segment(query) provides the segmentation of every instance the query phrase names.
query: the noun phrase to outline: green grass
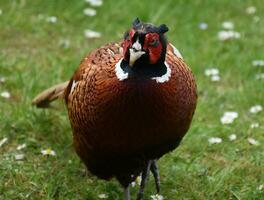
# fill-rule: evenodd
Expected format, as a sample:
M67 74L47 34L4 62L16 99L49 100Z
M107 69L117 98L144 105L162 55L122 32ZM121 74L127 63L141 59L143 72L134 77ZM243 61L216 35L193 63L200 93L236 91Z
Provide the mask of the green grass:
M49 110L39 110L31 106L31 99L45 88L70 78L80 61L86 53L107 42L120 40L124 31L129 28L132 20L137 16L143 20L157 24L166 23L170 29L167 35L168 39L180 49L186 61L192 69L196 78L199 92L199 102L191 128L178 149L162 158L159 162L162 184L162 195L168 200L216 199L257 200L263 199L264 190L258 190L259 185L264 184L264 126L263 119L264 111L254 115L248 111L251 106L258 104L264 106L264 81L255 79L255 74L264 72L264 68L251 66L252 60L263 59L264 9L262 0L243 1L239 0L192 0L167 1L153 0L151 3L147 1L105 1L102 7L97 8L97 16L91 18L83 15L83 9L89 6L84 1L56 0L1 0L0 7L3 13L0 17L0 76L6 77L6 82L0 85L0 92L7 90L12 94L11 99L0 98L0 140L6 136L9 141L0 148L0 199L79 199L96 200L101 193L107 193L110 200L122 199L122 189L115 180L108 182L85 176L84 167L75 153L72 144L71 130L66 110L61 103L56 103L59 109ZM221 29L221 23L228 20L235 24L235 30L241 33L241 39L224 42L218 41L217 34ZM216 66L220 69L221 81L216 83L211 82L204 74L204 70L212 66ZM228 110L238 111L239 116L232 125L222 125L219 118ZM102 32L102 38L91 40L84 37L83 31L87 28ZM41 155L40 150L49 147L56 151L57 157L45 157ZM145 199L155 192L152 177L146 189ZM209 137L222 137L223 143L211 145L207 142ZM245 9L250 5L256 6L258 12L254 15L245 14ZM46 23L46 16L58 16L58 22L54 24ZM16 161L13 156L22 152L27 157L22 161ZM64 48L59 44L62 39L70 40L70 48ZM259 146L250 145L246 139L252 137L260 142ZM206 22L209 26L207 30L201 30L197 27L200 22ZM237 140L230 142L228 136L234 132L237 136ZM250 129L250 123L259 122L260 128ZM17 145L26 143L27 147L20 151L16 150ZM254 16L259 16L259 22L254 22ZM135 196L137 188L133 188L131 194Z

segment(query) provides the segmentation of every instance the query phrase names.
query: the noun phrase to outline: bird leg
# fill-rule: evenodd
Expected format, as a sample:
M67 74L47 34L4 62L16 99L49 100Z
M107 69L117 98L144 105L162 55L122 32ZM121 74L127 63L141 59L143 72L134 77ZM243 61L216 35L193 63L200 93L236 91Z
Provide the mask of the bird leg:
M152 160L151 162L150 169L154 177L155 181L156 189L158 194L160 191L160 178L158 169L157 160Z
M130 185L128 185L128 186L124 188L124 200L131 200L130 193Z
M142 173L142 179L140 185L140 187L139 191L137 195L137 200L141 200L143 196L145 185L147 181L149 174L151 163L151 161L148 161L145 168Z

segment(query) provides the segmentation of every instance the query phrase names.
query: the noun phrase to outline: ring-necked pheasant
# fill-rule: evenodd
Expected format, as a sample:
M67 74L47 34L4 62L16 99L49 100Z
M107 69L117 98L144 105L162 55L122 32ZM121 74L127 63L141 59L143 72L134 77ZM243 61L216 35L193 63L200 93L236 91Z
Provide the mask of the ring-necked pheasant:
M69 82L65 82L46 91L32 102L40 106L45 106L54 99L63 94L67 105L69 117L73 132L73 142L76 151L90 172L98 177L107 180L115 176L125 189L125 199L130 200L129 185L138 175L142 174L141 184L137 199L141 199L149 171L153 173L156 184L157 192L159 192L159 175L156 161L163 155L176 148L189 128L196 106L197 97L196 92L196 85L191 71L184 62L177 49L167 42L164 34L169 30L164 24L157 27L148 23L143 23L136 19L130 31L125 34L123 42L108 44L94 51L85 57Z

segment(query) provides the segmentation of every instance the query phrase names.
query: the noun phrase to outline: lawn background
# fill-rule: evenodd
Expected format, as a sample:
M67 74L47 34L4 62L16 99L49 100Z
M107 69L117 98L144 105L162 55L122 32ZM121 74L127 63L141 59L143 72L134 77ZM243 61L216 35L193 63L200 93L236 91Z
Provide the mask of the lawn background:
M0 18L0 75L6 78L5 83L0 84L0 92L8 91L12 94L10 99L0 98L0 140L6 136L9 141L0 148L0 199L98 199L98 195L104 193L108 195L110 200L122 199L122 189L116 181L107 182L99 180L92 176L85 176L84 167L73 150L71 131L66 110L61 101L54 104L58 109L48 110L40 110L31 106L31 99L45 88L70 78L80 61L87 53L103 44L113 41L119 41L135 17L157 24L165 23L170 29L167 35L168 39L180 50L196 77L199 93L199 100L192 127L177 150L163 157L159 162L162 185L162 195L168 200L216 199L259 200L264 198L264 189L258 190L259 186L264 183L264 132L263 111L254 115L249 112L249 108L257 104L264 106L264 80L256 80L256 74L264 72L264 67L252 67L252 60L264 59L263 51L264 45L264 6L262 0L249 1L243 0L192 0L115 1L105 0L102 6L97 8L97 15L93 17L85 16L82 11L90 5L83 0L76 1L64 0L0 0L1 13ZM223 21L232 21L235 25L235 30L241 33L240 39L223 42L218 40L217 35ZM232 125L222 125L219 120L225 111L237 111L239 116ZM221 81L212 83L204 74L204 69L216 66L220 71ZM101 39L87 39L84 35L84 29L91 29L102 33ZM156 192L152 176L146 190L145 199ZM56 151L57 156L48 158L41 155L40 150L50 148ZM207 142L209 137L222 137L223 143L211 145ZM255 15L248 15L245 11L248 6L254 6L258 9ZM247 140L250 136L260 142L259 146L250 145ZM208 30L201 30L197 27L202 21L208 24ZM23 153L27 157L22 161L16 161L14 156ZM50 23L45 20L50 16L57 16L57 23ZM28 144L25 149L19 151L15 148L22 143ZM228 136L234 133L238 136L236 141L229 141ZM253 129L249 128L251 123L259 123L260 127ZM133 188L131 193L134 198L137 188ZM69 47L65 48L65 41L69 41Z

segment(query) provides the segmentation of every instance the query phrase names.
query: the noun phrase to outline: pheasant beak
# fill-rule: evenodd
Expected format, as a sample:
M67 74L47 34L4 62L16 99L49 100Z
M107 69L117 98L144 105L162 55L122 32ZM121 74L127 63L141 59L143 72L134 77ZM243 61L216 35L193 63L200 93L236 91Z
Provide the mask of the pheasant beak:
M130 67L134 67L133 66L136 60L138 60L144 53L145 55L145 51L142 51L142 47L138 40L131 46L133 47L129 49L130 54L129 65Z
M132 67L137 59L138 59L144 54L146 53L143 51L135 51L134 49L130 49L130 56L129 65Z

